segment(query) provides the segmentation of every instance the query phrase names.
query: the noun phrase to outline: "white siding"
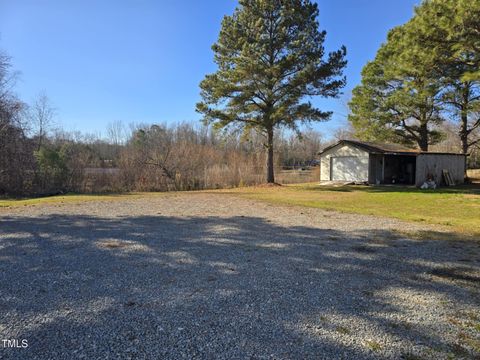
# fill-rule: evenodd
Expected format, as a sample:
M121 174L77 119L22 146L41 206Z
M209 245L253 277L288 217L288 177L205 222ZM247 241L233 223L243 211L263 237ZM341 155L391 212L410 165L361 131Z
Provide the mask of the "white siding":
M363 157L351 156L331 156L331 180L336 181L367 181L368 177L368 158Z
M345 161L339 160L332 161L336 164L344 164L346 163L355 164L355 171L353 176L351 170L351 165L346 168L342 166L338 166L333 170L338 177L345 178L351 178L351 176L355 177L354 181L368 181L368 175L369 153L354 146L348 144L342 145L340 144L332 148L323 153L320 158L320 181L326 181L331 180L331 169L332 157L336 158L345 157L343 158L349 157ZM353 156L356 160L351 160Z

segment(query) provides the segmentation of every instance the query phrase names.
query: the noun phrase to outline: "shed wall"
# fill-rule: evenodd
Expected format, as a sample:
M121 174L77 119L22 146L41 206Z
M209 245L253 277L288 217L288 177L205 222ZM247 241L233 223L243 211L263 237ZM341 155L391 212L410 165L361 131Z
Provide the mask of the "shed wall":
M365 174L365 178L360 181L368 181L368 175L369 153L354 146L348 145L340 145L330 149L321 155L320 160L320 181L326 181L331 180L330 176L331 172L330 166L332 157L338 157L353 156L358 157L362 165L362 169L358 169L359 174Z
M437 184L445 185L443 178L442 171L444 169L448 170L453 179L456 184L461 184L464 182L465 162L465 155L435 154L418 154L416 162L416 180L415 182L416 186L421 186L426 180L428 175L431 174Z
M369 159L370 164L369 165L369 178L368 182L371 184L378 184L383 182L384 180L383 167L384 155L380 154L370 154Z

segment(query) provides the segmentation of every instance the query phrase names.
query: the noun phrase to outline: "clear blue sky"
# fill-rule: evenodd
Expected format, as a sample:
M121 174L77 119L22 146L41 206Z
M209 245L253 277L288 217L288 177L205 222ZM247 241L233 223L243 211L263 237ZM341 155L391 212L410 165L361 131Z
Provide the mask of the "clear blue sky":
M104 132L107 124L118 119L124 122L162 122L195 121L201 118L194 110L199 94L198 84L206 74L215 70L211 45L217 38L222 17L233 12L237 0L188 0L184 1L166 0L102 0L0 0L0 48L12 57L14 68L22 73L16 88L18 95L28 103L41 91L45 91L57 109L57 121L67 129L88 132ZM325 110L333 110L335 114L329 123L318 124L314 127L327 135L344 124L351 90L360 80L360 72L365 63L374 57L379 45L383 42L389 29L405 22L412 16L414 7L420 0L318 0L320 11L320 28L327 31L326 51L334 50L343 44L347 47L349 64L346 72L348 85L340 99L314 100Z

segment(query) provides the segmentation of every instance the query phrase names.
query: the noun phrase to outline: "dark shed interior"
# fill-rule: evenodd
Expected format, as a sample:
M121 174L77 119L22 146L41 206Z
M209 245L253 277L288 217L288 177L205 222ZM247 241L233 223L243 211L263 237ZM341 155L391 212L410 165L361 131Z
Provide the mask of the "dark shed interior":
M411 185L415 184L416 156L412 155L396 154L370 154L369 159L369 183L376 184L400 184Z
M384 176L384 183L387 184L396 184L394 183L411 185L415 184L415 168L416 158L415 156L399 155L385 155L384 158L385 165Z

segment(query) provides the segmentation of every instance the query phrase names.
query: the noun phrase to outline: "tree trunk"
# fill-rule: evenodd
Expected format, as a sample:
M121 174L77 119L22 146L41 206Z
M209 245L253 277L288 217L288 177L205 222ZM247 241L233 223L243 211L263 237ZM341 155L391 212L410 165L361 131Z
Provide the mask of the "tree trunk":
M469 149L468 140L469 136L468 125L468 115L467 111L469 103L470 93L469 85L465 85L462 95L461 116L461 121L459 135L461 142L462 149L462 153L466 155ZM464 177L466 181L468 179L467 170L467 158L465 155L464 166Z
M420 125L420 128L419 133L420 137L418 142L419 148L420 146L421 151L428 151L428 145L429 147L428 138L428 130L426 122Z
M273 148L273 128L269 128L268 130L267 128L267 183L274 183L274 169Z
M466 155L467 154L469 149L468 142L468 120L466 111L462 110L461 119L461 123L459 135L460 135L462 149L462 153ZM464 159L465 164L464 169L464 178L466 179L468 178L467 173L467 158L465 155L465 161Z
M463 91L462 95L461 112L461 121L459 134L461 141L462 150L463 154L467 154L469 146L468 145L468 134L469 136L468 127L468 114L469 96L470 94L468 85L465 85Z

